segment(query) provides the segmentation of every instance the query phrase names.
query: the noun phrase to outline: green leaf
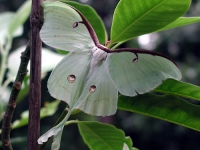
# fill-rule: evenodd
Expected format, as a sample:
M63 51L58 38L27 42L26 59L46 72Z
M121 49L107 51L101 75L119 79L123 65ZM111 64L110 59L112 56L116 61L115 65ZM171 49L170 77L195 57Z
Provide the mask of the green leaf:
M129 137L124 138L126 139L123 147L123 150L125 149L126 150L128 148L130 150L131 150L133 143L132 144L132 139Z
M9 12L4 12L6 13L1 13L0 16L0 42L1 46L4 46L8 41L7 36L8 38L9 32L8 34L9 27L12 22L13 19L15 15L15 13ZM18 26L18 28L16 28L14 33L11 35L14 37L18 36L22 34L23 30L22 26Z
M81 4L76 2L71 2L67 1L67 2L64 0L64 2L74 7L82 13L90 23L94 29L96 33L100 43L103 44L107 41L107 33L103 22L101 18L100 17L93 8L88 5ZM59 0L61 1L63 0Z
M31 8L31 1L29 1L31 0L27 1L19 8L14 17L9 27L9 34L12 36L15 30L20 26L26 21L30 14Z
M61 101L53 101L55 102L47 103L46 106L41 109L40 112L41 119L45 117L53 115L56 111L59 103ZM21 116L20 120L16 120L13 122L12 129L16 129L20 127L24 126L28 124L28 119L29 115L28 111L24 111L21 115Z
M166 26L158 30L159 31L167 30L170 29L178 27L187 25L196 23L200 22L200 17L181 17L179 18L173 22Z
M111 43L113 43L125 41L137 36L153 32L169 24L174 21L185 13L188 9L190 5L191 1L191 0L178 1L176 0L124 0L120 0L120 1L117 6L114 13L112 26L111 31Z
M200 106L192 104L176 96L170 95L166 95L160 96L153 94L148 93L146 94L141 95L134 97L132 97L120 96L118 102L118 108L122 110L139 113L145 115L160 119L166 121L170 122L198 131L200 131Z
M7 87L4 89L2 88L4 87L0 87L0 91L3 91L2 95L0 92L0 123L3 118L4 112L5 114L6 107L8 103L8 99L10 95L11 91L11 88Z
M131 146L133 145L132 140L130 137L125 137L125 142L124 143L123 150L139 150L136 148Z
M153 90L156 92L166 93L175 95L180 96L187 98L198 100L200 100L200 87L198 86L187 83L180 81L178 81L173 79L169 79L167 80L160 85L160 86Z
M78 127L81 135L83 138L84 142L88 145L91 150L122 150L122 149L126 140L127 143L127 140L123 131L118 129L115 127L111 125L95 122L78 121Z
M52 70L53 70L58 63L64 58L64 55L59 54L51 51L51 50L46 48L42 48L42 77L48 72ZM8 58L8 66L7 66L9 70L7 76L14 81L18 71L18 69L20 65L20 59L21 53L25 50L25 46L22 46L18 48L11 53ZM30 70L30 65L28 65L28 70ZM29 76L29 72L30 73L29 71L27 75ZM54 61L51 61L52 60Z

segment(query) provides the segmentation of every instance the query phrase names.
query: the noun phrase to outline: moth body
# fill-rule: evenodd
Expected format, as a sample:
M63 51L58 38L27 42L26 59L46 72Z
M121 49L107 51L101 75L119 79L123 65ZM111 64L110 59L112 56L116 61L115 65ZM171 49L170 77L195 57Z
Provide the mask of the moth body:
M92 49L92 58L90 62L90 67L88 76L88 78L93 71L94 71L95 67L99 66L103 60L105 60L107 56L107 52L104 51L96 47Z

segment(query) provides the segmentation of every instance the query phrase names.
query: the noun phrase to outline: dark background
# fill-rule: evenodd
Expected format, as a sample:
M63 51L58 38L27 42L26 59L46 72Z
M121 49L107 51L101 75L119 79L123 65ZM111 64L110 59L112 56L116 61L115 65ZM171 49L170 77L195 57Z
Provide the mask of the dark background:
M200 149L200 133L177 125L152 118L138 114L122 111L118 111L116 115L109 117L102 118L100 117L94 117L81 113L73 116L69 119L90 120L97 120L110 123L125 131L126 136L131 136L135 147L139 148L141 150L196 150ZM195 24L170 30L151 35L158 38L149 45L149 50L154 44L154 50L169 56L177 62L183 74L183 81L198 85L200 85L199 77L200 77L199 61L200 55L200 23ZM61 150L67 149L72 150L77 150L79 149L84 150L89 149L84 143L78 131L77 126L74 124L66 127L63 133L61 146ZM119 0L89 0L86 2L96 10L103 20L109 33L112 21L112 16L115 8ZM11 137L18 137L19 142L13 145L15 150L23 150L27 149L27 143L26 139L27 135L27 126L13 131L12 130ZM41 120L41 134L42 134L51 128L61 113L64 108L62 101L56 114ZM9 11L16 11L24 1L22 0L0 0L0 12ZM30 25L29 26L29 19L24 25L24 31L23 35L14 39L13 43L12 50L27 43L29 37ZM200 16L200 0L193 0L190 8L186 15L187 16ZM18 104L13 120L19 119L21 112L28 109L28 95L22 102ZM48 75L42 82L42 105L47 101L53 101L53 98L50 97L47 91L46 83L48 78ZM124 47L138 47L143 46L139 44L137 39L134 39L125 44L121 45ZM145 49L148 49L148 45L146 45ZM79 0L83 2L87 0ZM47 149L51 149L49 145Z

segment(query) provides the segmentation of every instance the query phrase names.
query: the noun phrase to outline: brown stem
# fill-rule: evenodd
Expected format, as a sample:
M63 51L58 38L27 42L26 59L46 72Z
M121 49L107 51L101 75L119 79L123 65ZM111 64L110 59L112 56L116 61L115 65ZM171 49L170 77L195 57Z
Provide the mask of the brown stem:
M11 128L11 123L14 111L16 106L16 102L18 95L20 91L23 80L27 73L27 67L30 57L30 42L28 42L27 46L24 52L22 52L21 57L21 62L18 71L17 76L13 85L12 88L11 94L9 100L6 111L5 111L2 124L2 141L3 149L6 150L12 150L12 146L10 140L10 134L12 127Z
M31 60L30 79L30 85L29 104L29 115L28 134L28 150L38 150L39 148L37 141L40 135L40 113L41 93L41 49L42 43L39 36L39 32L40 30L42 17L41 8L40 9L42 0L32 0L32 8L30 20L31 30Z

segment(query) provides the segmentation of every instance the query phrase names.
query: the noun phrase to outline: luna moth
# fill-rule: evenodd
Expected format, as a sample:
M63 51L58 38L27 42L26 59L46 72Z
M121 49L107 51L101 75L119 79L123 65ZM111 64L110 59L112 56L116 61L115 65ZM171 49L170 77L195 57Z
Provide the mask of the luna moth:
M172 78L177 80L181 80L181 74L176 64L169 58L157 52L133 48L124 48L112 50L103 45L100 44L93 28L84 16L77 10L69 5L59 2L43 2L44 14L44 23L41 30L40 35L43 42L51 47L67 51L69 52L66 57L62 59L52 72L48 81L48 90L52 97L64 101L72 108L81 110L86 113L93 115L102 116L111 115L115 113L117 109L118 93L128 96L134 96L148 92L155 88L168 78Z

